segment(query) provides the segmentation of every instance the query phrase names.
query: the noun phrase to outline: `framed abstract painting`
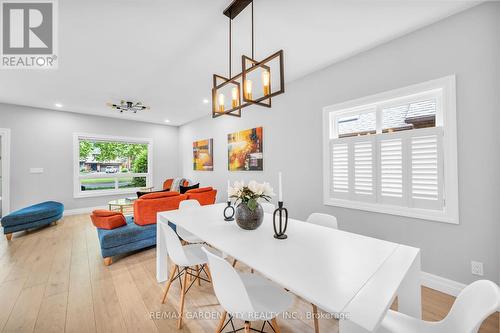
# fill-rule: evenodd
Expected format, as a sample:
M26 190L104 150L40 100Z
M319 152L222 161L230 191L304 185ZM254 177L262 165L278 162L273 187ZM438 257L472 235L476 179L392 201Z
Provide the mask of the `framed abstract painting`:
M193 142L193 170L198 171L214 171L213 162L213 139L207 139Z
M241 131L234 133L228 134L228 171L263 171L263 128L261 127Z

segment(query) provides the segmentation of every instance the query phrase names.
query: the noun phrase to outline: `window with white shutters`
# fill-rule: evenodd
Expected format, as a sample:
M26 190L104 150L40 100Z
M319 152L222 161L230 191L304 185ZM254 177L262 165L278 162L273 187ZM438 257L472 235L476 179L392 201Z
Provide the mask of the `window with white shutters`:
M372 98L365 103L348 102L340 104L345 108L334 106L325 108L325 178L325 203L340 206L437 220L447 222L458 223L458 198L456 182L451 182L456 176L456 134L456 123L453 99L454 93L454 76L399 90L393 94L387 93L382 94L386 99L375 100ZM454 112L450 115L446 114L445 107ZM448 132L451 137L444 137Z
M332 150L331 154L332 162L332 195L336 196L336 195L340 196L349 192L349 158L348 145L345 143L340 143L338 144L332 144Z
M381 136L378 141L378 150L380 165L379 170L379 192L380 202L398 204L402 204L404 200L403 183L403 141L401 137L396 138L391 135L387 136Z

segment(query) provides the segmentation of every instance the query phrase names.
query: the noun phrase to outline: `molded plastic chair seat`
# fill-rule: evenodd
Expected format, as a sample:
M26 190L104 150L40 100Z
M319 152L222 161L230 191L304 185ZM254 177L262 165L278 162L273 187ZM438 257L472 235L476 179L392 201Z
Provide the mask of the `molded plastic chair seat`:
M236 313L232 314L235 318L248 321L263 320L270 320L274 318L276 314L284 312L289 308L290 308L293 301L292 295L273 282L257 274L239 273L241 279L247 291L250 301L254 308L255 314L250 317Z
M245 332L250 332L252 321L264 321L264 327L266 323L272 326L274 332L280 332L276 317L291 307L293 299L292 295L276 284L262 277L255 274L240 274L224 259L210 252L205 247L202 249L206 252L212 273L214 290L219 301L224 310L216 332L221 332L230 322L234 330L233 318L245 320ZM226 314L229 314L229 318L226 322Z
M430 333L433 332L439 333L439 325L436 325L436 322L426 322L392 310L389 310L386 315L383 322L383 326L385 330L388 330L388 332L394 332L417 333L426 332ZM383 330L379 333L386 332L386 331Z
M380 328L376 333L476 333L481 324L487 317L495 312L500 304L500 290L496 284L490 281L484 280L480 280L475 282L464 288L457 298L449 313L443 320L436 322L423 321L395 311L389 310L386 316L383 320Z
M179 308L178 329L182 329L185 296L194 282L198 280L198 285L201 285L201 280L211 282L210 272L207 265L208 262L207 253L211 253L218 254L216 250L212 249L203 251L202 246L197 244L186 245L182 245L176 232L168 225L164 224L160 224L159 230L166 239L167 251L170 258L175 265L171 272L164 291L161 302L165 303L172 282L177 278L181 283L181 294ZM193 277L196 279L189 285L188 277ZM202 277L202 273L206 275L206 279Z
M191 244L183 246L183 248L188 262L181 262L175 263L180 266L189 267L199 265L205 265L208 261L206 253L202 249L202 245L198 244ZM212 248L207 248L207 250L216 255L221 255L218 251Z
M308 217L307 222L318 225L334 229L338 229L338 223L336 217L331 215L320 213L313 213Z
M196 243L203 243L203 241L199 238L181 227L176 227L176 231L179 237L186 242L189 243L195 244ZM198 207L202 206L201 205L197 200L186 200L181 202L179 206L179 210L186 210Z
M181 227L177 227L176 230L180 238L188 243L194 244L199 243L203 243L203 241L199 238L191 233L187 231Z

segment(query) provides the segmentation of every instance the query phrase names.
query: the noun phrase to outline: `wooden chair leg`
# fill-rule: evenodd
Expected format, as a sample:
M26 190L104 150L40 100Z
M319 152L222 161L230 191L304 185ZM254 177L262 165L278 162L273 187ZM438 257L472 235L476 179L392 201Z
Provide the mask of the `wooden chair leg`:
M224 325L227 314L227 313L225 310L222 314L222 315L216 330L216 333L220 333Z
M9 241L12 239L13 235L13 233L10 233L5 235L8 242Z
M237 263L237 261L238 260L234 259L232 266L235 267Z
M208 278L210 281L211 283L212 279L212 278L210 270L208 264L205 264L206 274L207 272Z
M188 275L187 270L185 270L184 273L183 281L181 291L181 295L179 309L179 316L178 321L177 328L180 329L182 328L183 320L183 313L184 309L185 297L188 280L187 281Z
M168 281L166 285L164 293L162 299L161 303L164 304L166 300L168 292L175 276L176 271L178 270L178 266L176 264L173 268Z
M280 328L277 322L276 318L274 318L271 320L271 324L273 328L276 333L281 333Z
M200 266L198 265L196 265L197 276L196 277L198 284L198 286L201 286L200 271Z
M112 257L105 257L104 260L104 265L106 266L110 266L112 263Z
M245 322L244 327L244 332L246 333L250 333L250 329L251 325L250 327L250 322L246 321L248 322Z
M314 304L312 304L313 319L314 325L315 333L319 333L319 328L318 313L317 306Z

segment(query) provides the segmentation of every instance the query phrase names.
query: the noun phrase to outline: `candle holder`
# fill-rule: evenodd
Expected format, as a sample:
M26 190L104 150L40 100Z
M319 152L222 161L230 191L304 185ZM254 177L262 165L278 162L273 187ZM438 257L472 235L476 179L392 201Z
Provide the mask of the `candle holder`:
M223 215L224 215L224 220L227 221L234 221L235 209L231 204L231 200L227 201L227 206L225 207Z
M275 235L274 233L274 238L282 240L287 239L287 235L285 233L287 228L288 220L288 213L287 209L283 207L283 202L279 200L278 204L278 208L274 211L273 216L273 223L274 229Z

